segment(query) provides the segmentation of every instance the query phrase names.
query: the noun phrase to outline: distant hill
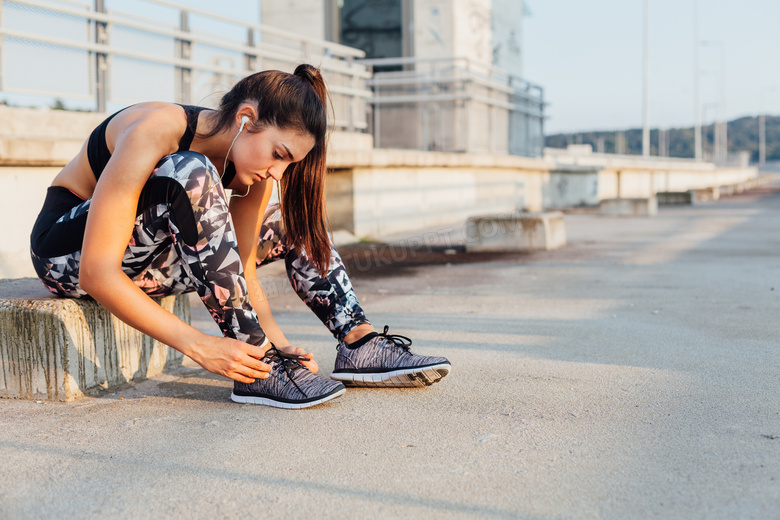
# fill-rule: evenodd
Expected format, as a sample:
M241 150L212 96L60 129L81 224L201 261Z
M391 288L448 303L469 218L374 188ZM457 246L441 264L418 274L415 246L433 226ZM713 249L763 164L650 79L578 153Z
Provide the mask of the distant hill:
M747 151L751 153L751 161L758 161L758 117L744 117L728 122L728 152ZM545 137L545 147L565 148L569 144L591 144L595 152L598 148L598 141L603 138L604 152L615 153L618 131L596 131L549 135ZM669 156L693 158L694 154L694 128L690 127L668 129ZM780 116L766 116L766 160L780 160ZM642 154L642 128L621 131L625 139L625 154ZM703 145L707 150L711 149L713 138L713 126L709 125L702 128ZM652 129L650 133L651 155L658 155L658 129Z

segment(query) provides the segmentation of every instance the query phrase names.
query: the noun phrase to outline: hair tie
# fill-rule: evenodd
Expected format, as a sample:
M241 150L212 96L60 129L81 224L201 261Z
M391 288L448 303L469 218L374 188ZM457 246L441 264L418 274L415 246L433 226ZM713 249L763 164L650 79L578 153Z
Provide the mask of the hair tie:
M310 66L304 65L300 65L296 70L294 74L297 77L308 82L313 86L316 84L316 78L315 73L319 73L319 69L314 68Z

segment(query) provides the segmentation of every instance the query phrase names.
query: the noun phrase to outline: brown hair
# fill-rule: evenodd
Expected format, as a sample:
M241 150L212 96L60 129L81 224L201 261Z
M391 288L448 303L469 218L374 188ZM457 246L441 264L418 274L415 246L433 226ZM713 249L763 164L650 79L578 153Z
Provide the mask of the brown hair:
M258 72L239 81L222 99L216 115L218 120L212 130L202 137L210 137L231 126L241 104L245 102L256 103L258 119L246 127L249 132L259 132L271 125L281 129L293 129L313 135L316 144L303 160L290 165L284 173L280 182L280 197L282 217L290 246L303 251L321 274L327 273L330 257L330 243L325 206L326 142L328 93L319 70L309 64L298 65L293 74L275 70Z

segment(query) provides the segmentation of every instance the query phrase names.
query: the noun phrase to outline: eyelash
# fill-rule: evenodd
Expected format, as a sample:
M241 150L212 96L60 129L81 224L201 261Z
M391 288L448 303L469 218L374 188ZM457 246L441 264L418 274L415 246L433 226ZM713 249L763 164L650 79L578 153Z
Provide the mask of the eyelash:
M281 160L282 158L275 150L273 153L273 157L278 160Z

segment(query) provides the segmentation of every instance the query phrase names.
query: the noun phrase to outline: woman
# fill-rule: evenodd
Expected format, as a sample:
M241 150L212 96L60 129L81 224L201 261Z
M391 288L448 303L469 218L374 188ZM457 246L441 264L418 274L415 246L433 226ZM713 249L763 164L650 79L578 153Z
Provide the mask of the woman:
M450 371L447 359L418 356L410 353L408 338L375 332L358 303L341 261L328 238L324 208L327 91L318 69L302 64L292 74L269 70L246 77L224 96L218 110L164 103L143 103L126 108L105 120L91 135L77 156L55 177L31 236L32 261L43 284L57 295L77 298L91 296L128 324L187 355L207 370L234 379L233 401L289 408L309 407L343 394L344 383L362 386L422 386L438 381ZM318 367L311 354L291 346L273 318L256 276L256 265L284 257L289 277L297 292L339 340L336 368L331 379L317 375ZM196 291L225 335L216 338L194 329L157 305L150 297ZM280 207L268 205L273 181L280 181ZM225 188L233 190L229 201Z

